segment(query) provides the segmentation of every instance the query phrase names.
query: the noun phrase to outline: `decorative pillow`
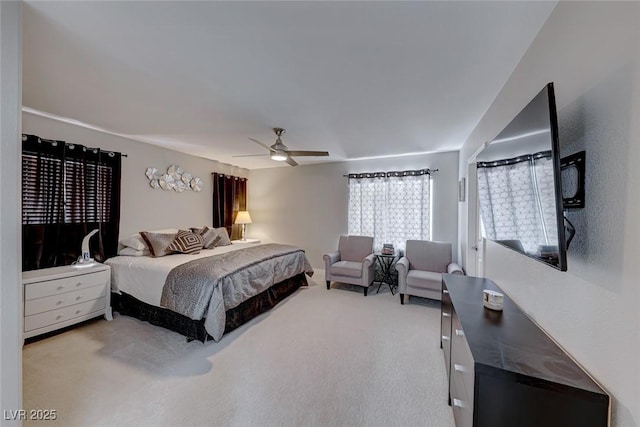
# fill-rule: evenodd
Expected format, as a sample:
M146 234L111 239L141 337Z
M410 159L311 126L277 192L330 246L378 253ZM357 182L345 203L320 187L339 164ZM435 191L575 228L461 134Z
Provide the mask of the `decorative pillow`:
M211 229L205 226L200 229L191 228L192 231L202 237L204 243L203 248L208 249L214 248L221 239L221 236L213 229Z
M231 241L228 234L227 229L224 227L220 227L215 229L215 230L220 238L220 239L216 244L216 246L224 246L231 245Z
M161 257L170 254L171 252L168 247L175 239L177 233L157 233L141 231L140 234L146 243L150 251L152 257Z
M188 254L198 254L203 247L204 242L202 237L198 234L188 231L181 230L177 234L175 238L168 248L170 251Z
M166 229L162 229L154 230L148 231L152 233L171 234L177 234L180 230L177 228L168 228Z
M135 248L131 247L125 247L121 249L118 253L118 255L125 256L147 256L151 255L149 249L145 246L146 247L142 250L136 250Z
M129 235L120 241L123 246L132 248L135 250L141 251L147 249L147 246L140 233L136 233Z

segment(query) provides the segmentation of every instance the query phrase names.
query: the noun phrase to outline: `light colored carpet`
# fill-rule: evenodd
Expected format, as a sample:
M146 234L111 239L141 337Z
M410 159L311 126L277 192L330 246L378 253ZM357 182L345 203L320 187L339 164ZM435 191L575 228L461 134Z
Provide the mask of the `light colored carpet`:
M336 284L328 292L323 282L324 272L319 270L310 283L273 309L227 335L218 343L187 342L183 336L129 317L116 315L112 322L99 320L24 346L24 409L57 409L57 419L46 426L416 426L450 427L454 425L452 413L446 399L447 387L443 356L439 345L440 311L437 303L415 298L403 306L385 287L377 294L372 286L367 297L362 296L362 288ZM44 425L40 422L27 421L25 425Z

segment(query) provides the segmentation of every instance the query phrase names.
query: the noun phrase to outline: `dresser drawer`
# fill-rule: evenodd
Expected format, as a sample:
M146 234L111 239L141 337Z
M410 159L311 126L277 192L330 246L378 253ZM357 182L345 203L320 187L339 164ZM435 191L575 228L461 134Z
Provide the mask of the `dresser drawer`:
M464 393L459 393L454 385L452 389L451 403L456 427L473 427L473 403L469 401Z
M63 308L72 305L90 301L105 296L106 289L106 285L100 285L69 292L25 301L25 316L27 316L52 310Z
M460 384L464 389L464 393L469 397L473 397L474 381L474 361L464 333L457 318L454 313L454 318L452 324L451 365L450 369L452 376L456 376Z
M110 280L110 272L106 270L84 274L74 275L74 276L28 284L25 285L25 301L73 291L100 285L106 286Z
M441 305L441 339L442 349L447 348L447 350L450 350L450 343L452 324L452 306L446 289L443 289Z
M77 304L62 308L28 316L25 316L24 327L25 332L62 322L94 312L100 313L104 313L106 306L106 297L102 297L97 299L83 303Z

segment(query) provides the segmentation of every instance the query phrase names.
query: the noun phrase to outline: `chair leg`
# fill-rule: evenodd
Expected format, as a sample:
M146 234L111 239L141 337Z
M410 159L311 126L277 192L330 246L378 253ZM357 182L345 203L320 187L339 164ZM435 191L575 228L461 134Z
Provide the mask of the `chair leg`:
M330 283L331 283L328 279L326 282L327 290L330 290Z
M364 287L364 294L365 298L367 296L368 288L369 287Z
M404 303L404 294L400 294L400 301L403 306Z

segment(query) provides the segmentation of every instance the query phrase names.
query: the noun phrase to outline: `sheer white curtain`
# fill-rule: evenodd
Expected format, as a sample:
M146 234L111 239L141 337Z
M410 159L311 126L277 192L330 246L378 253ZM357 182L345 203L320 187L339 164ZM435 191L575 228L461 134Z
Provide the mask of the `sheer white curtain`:
M395 172L364 174L349 174L349 200L348 231L349 235L364 235L374 237L374 250L381 250L383 243L392 243L396 249L404 250L406 241L411 239L422 240L430 240L430 231L431 215L430 196L431 178L428 170L415 171Z
M478 164L478 193L483 230L486 237L492 240L519 240L526 252L534 254L538 251L540 245L557 245L558 240L555 216L555 197L553 177L553 161L544 152L537 155L529 155L496 163L488 162Z

